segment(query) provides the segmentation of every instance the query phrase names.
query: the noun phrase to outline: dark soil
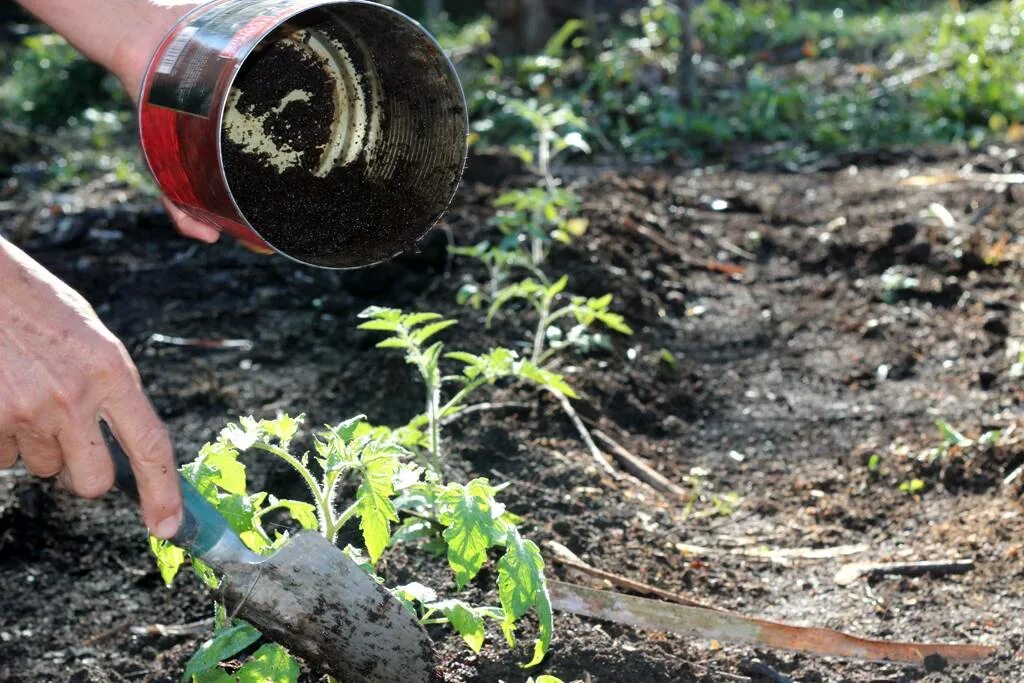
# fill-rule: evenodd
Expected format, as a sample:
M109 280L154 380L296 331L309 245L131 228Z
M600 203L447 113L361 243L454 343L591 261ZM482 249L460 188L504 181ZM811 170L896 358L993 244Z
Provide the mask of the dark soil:
M760 681L1021 681L1024 670L1024 525L1018 485L1001 483L1024 459L1018 431L991 449L925 464L915 457L941 440L933 423L941 417L973 438L992 428L1021 428L1023 380L1009 376L1008 344L1024 335L1024 196L1019 187L945 177L1021 170L1020 156L1005 150L967 157L944 152L802 174L650 170L575 173L591 225L584 239L553 254L552 269L571 274L571 289L589 296L611 291L636 335L615 338L612 351L570 359L568 377L580 394L579 411L676 483L703 467L709 493L737 492L744 500L730 516L713 516L711 502L698 502L692 511L633 484L604 477L555 405L524 390L498 388L490 400L526 403L527 408L483 413L453 425L448 432L450 477L484 476L513 484L502 496L536 541L558 540L596 566L747 614L887 638L988 643L999 653L986 663L936 671L755 650L556 614L556 640L541 672L602 683ZM205 249L176 238L158 216L125 202L108 210L109 229L61 249L37 251L37 256L86 295L133 352L155 404L175 435L182 461L237 415L304 411L313 426L363 412L378 422L396 424L420 411L420 389L400 355L373 350L376 336L354 330L358 311L371 304L439 311L462 322L449 343L476 352L526 336L509 321L485 331L481 314L453 303L463 278L482 275L465 262L448 263L443 232L426 242L420 252L374 269L349 273L304 269L281 258L258 257L228 243ZM77 500L17 471L0 477L0 679L10 681L173 681L203 636L133 635L131 627L194 622L210 615L210 603L194 580L183 576L174 592L162 588L134 510L116 493L96 503ZM478 656L442 629L433 630L450 681L521 681L533 630L526 626L520 649L509 653L496 631ZM973 557L976 569L959 576L879 577L840 588L831 577L845 561L944 559ZM460 244L480 240L496 189L468 183L443 223ZM425 553L393 551L380 568L390 581L420 580L453 591L451 574ZM774 564L730 550L847 546L869 546L856 557ZM155 333L185 337L250 339L252 351L161 346L149 339ZM249 460L251 479L286 493L295 485L274 461ZM885 293L881 276L892 266L919 281L913 289ZM935 202L949 209L957 223L947 228L927 208ZM927 482L923 494L907 496L898 485L915 477ZM743 267L742 276L730 277L710 261ZM494 594L472 587L469 599L495 601ZM589 583L552 565L551 575ZM481 586L493 585L494 570L484 570ZM92 208L113 201L99 192Z
M376 126L335 110L350 108L346 97L338 102L333 82L317 59L274 36L245 62L234 84L243 93L237 106L240 112L266 117L263 131L280 146L286 144L302 155L301 164L279 171L262 156L249 153L223 135L221 145L226 178L242 214L271 245L303 262L330 267L358 267L380 262L412 247L440 217L454 191L465 155L466 121L459 91L444 57L420 32L386 21L389 11L358 9L343 13L359 40L312 11L304 22L345 44L358 76L352 87L361 90L368 117L379 117ZM361 146L353 162L336 164L325 176L317 175L323 150L332 136L332 122L338 119L353 122L345 135L373 142ZM309 93L309 100L291 102L280 111L282 99L296 89Z

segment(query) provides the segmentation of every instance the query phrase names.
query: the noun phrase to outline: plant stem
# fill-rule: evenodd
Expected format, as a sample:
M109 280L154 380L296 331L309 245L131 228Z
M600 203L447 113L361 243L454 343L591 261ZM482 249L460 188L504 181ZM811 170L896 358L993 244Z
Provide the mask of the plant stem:
M441 412L440 403L440 386L434 386L434 381L427 381L427 413L430 439L429 454L432 469L436 475L441 476L441 435L440 416Z
M332 527L326 530L325 536L333 543L337 535L347 522L357 513L358 507L358 502L354 502L339 515L333 523Z
M328 531L334 527L333 512L330 508L329 492L321 490L311 472L300 460L281 448L268 444L257 442L254 447L277 456L289 464L302 478L311 492L316 507L322 533L330 540L332 539Z

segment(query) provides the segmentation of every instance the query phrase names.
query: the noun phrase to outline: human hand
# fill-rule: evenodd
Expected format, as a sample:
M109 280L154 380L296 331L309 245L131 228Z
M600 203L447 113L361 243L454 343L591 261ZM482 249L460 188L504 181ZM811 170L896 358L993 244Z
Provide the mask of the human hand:
M0 469L11 468L20 456L27 470L40 477L56 477L65 486L83 497L100 497L112 487L114 480L113 464L99 426L100 419L106 422L128 455L138 484L144 521L154 535L167 539L176 532L182 517L181 494L169 435L143 392L138 372L123 345L106 329L86 300L17 248L0 238Z

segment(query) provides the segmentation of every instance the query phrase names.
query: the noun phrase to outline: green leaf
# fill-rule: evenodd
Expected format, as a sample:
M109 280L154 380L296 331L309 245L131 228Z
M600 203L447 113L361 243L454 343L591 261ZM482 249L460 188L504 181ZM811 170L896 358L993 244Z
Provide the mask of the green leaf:
M391 522L397 523L399 519L391 499L394 495L394 479L399 469L400 463L394 451L384 448L368 447L361 455L363 479L357 491L357 513L360 518L360 526L371 562L375 564L389 544Z
M573 36L586 28L586 22L578 18L574 18L567 21L548 41L544 49L544 54L549 57L561 57L566 45ZM539 681L536 683L543 683Z
M478 653L483 645L485 634L483 618L477 614L470 606L460 600L448 600L432 604L430 607L441 611L455 630L461 635L473 652Z
M397 332L401 326L397 321L383 320L371 320L361 324L356 329L375 331Z
M291 657L285 648L275 643L269 643L260 647L246 663L243 667L236 672L234 678L240 683L297 683L300 671L300 667L295 659Z
M447 554L450 565L455 573L456 583L460 590L475 577L486 561L488 548L503 542L507 528L501 518L505 511L505 507L493 499L493 489L485 478L472 480L468 485L450 484L443 493L441 499L445 507L442 511L440 522L447 527L442 535L448 546Z
M535 642L533 658L522 667L527 668L540 664L548 652L553 634L553 615L550 600L545 582L544 589L537 593L536 608L538 623L539 636Z
M185 560L185 551L167 541L150 536L149 541L150 548L154 555L162 578L166 586L170 587L172 582Z
M376 348L381 349L405 349L409 348L409 343L405 340L397 337L393 337L384 340L376 344Z
M190 681L194 674L199 674L212 670L221 662L226 660L244 650L261 638L260 632L246 622L241 622L236 625L221 631L212 638L203 643L189 661L181 677L181 681Z
M441 320L425 326L413 332L411 336L416 344L422 344L435 335L446 329L458 324L456 320Z
M437 594L433 589L418 582L414 582L401 586L396 587L391 591L402 599L411 603L417 602L421 604L434 603L437 599Z
M247 422L243 417L238 424L230 424L221 431L221 439L231 446L239 451L245 451L252 447L259 439L261 435L260 429L258 423L254 423L253 418L249 417Z
M973 444L972 440L966 437L955 429L948 423L944 420L938 418L936 425L940 431L944 442L948 445L953 446L969 446Z
M527 683L564 683L563 680L554 676L544 674L546 675L541 675L536 678L532 678L532 677L527 680Z
M576 398L577 394L567 383L561 375L538 367L531 362L527 361L523 361L518 365L517 372L518 375L535 383L543 387L570 398Z
M548 650L553 629L553 620L544 572L544 563L538 547L531 541L523 539L515 528L510 528L506 543L507 551L498 564L499 575L498 582L500 602L510 631L514 622L536 606L540 627L540 636L535 645L534 657L526 666L534 666L542 660Z
M505 554L498 562L498 584L500 601L507 619L515 622L534 606L537 594L544 586L544 563L538 547L531 541L523 539L515 528L509 530Z
M282 447L286 447L297 432L304 419L303 415L294 418L286 414L283 414L274 420L263 420L260 424L264 432L268 435L278 439Z
M282 500L277 500L271 499L271 505L279 505L285 508L296 522L298 522L305 530L317 530L319 526L316 509L315 505L301 501L290 500L286 499Z
M220 585L220 580L217 576L214 570L196 557L191 557L191 563L194 571L203 584L212 590L217 590Z
M210 470L202 475L206 481L211 482L225 491L236 494L244 494L246 490L246 467L238 461L239 452L225 440L220 440L213 444L207 443L201 448L197 461L199 465L196 471L201 473L204 468ZM246 437L238 437L242 443L247 443Z

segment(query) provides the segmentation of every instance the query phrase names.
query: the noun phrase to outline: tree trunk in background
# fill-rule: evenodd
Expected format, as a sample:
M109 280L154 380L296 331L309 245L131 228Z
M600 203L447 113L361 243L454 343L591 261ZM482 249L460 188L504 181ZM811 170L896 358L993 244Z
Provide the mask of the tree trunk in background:
M680 105L687 108L692 108L699 102L699 85L694 60L696 53L696 38L692 20L693 4L692 0L676 0L680 15L682 30L682 44L679 55L678 76L678 97Z
M443 13L444 9L443 4L443 0L424 0L424 15L429 20L434 19Z
M585 19L591 26L598 25L601 15L608 15L614 20L625 10L643 5L645 0L486 0L487 11L494 17L496 23L495 46L499 54L528 54L542 50L551 36L561 28L569 19L576 18Z

